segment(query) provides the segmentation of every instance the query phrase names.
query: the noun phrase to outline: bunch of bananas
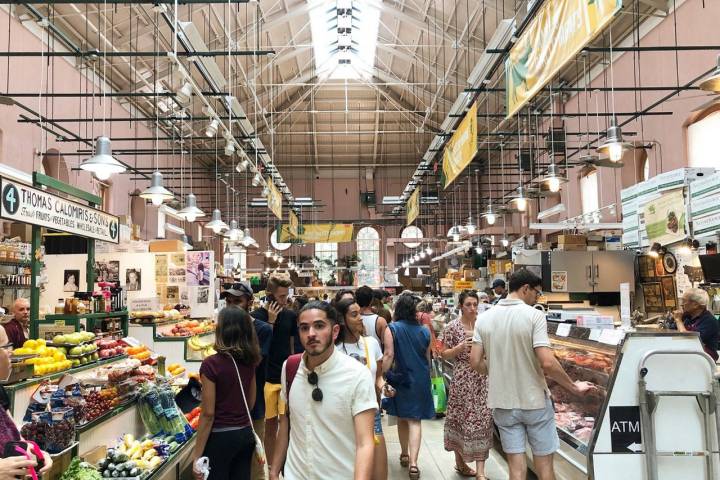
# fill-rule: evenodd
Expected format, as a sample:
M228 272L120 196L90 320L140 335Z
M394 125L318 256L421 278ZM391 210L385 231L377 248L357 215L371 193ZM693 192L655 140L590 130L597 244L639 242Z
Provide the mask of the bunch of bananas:
M202 339L197 335L188 339L188 345L191 350L196 351L200 351L203 359L207 357L216 353L213 347L213 343L201 340Z

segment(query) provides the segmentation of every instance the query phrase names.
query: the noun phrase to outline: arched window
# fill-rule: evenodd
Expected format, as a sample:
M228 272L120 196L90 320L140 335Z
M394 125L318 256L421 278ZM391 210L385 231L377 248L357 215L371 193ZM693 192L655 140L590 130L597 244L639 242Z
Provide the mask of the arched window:
M357 255L360 261L360 268L356 276L358 285L378 286L381 282L380 267L380 236L377 230L372 227L363 227L358 232L356 239Z
M315 255L319 263L318 267L319 277L323 282L327 282L336 272L336 263L338 256L338 243L315 243Z
M584 214L593 212L599 209L599 200L598 181L597 170L593 169L583 174L580 179L580 188L582 208L582 213Z

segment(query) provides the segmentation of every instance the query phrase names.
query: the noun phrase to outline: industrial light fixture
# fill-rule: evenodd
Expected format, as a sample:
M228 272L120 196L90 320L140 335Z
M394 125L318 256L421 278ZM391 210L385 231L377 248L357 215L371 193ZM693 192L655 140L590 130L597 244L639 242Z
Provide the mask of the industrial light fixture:
M204 217L205 213L197 207L197 203L195 195L193 193L189 193L186 197L185 207L178 212L178 214L187 221L191 223L195 221L197 218Z
M241 173L245 172L248 167L249 163L248 159L247 158L243 158L236 166L236 172Z
M227 139L226 146L225 144L224 151L224 155L229 157L233 155L235 152L235 146L234 142L230 139Z
M218 209L214 209L212 213L212 217L211 221L205 224L205 228L210 228L215 234L219 234L228 229L228 225L222 220L221 215L221 211Z
M258 171L254 176L251 183L252 183L252 186L255 187L259 186L262 181L262 176Z
M486 211L483 215L483 216L488 224L489 225L494 225L496 221L497 217L492 205L493 204L489 204Z
M271 258L273 255L273 253L269 246L264 253L264 254L266 258Z
M425 259L426 257L426 252L423 250L421 250L419 254L419 255L421 259Z
M404 275L406 276L410 276L410 272L408 267L406 267L404 271Z
M432 246L428 246L425 250L425 253L428 255L432 255L433 251L434 250L430 247Z
M243 232L243 236L242 241L243 244L246 248L256 244L257 243L255 239L251 236L251 233L249 228L245 228Z
M715 93L720 93L720 55L718 55L717 62L717 66L713 72L706 78L699 83L698 86L701 90L707 91Z
M423 274L422 268L418 267L417 270L417 276L422 276Z
M602 144L598 146L597 151L599 153L607 155L612 162L616 162L620 161L625 151L634 148L631 144L623 141L622 132L621 127L617 126L617 119L614 115L611 119L606 135L606 137Z
M229 229L225 232L225 236L231 240L232 242L236 242L240 241L243 237L243 231L238 228L238 224L236 220L231 220L229 225Z
M261 192L261 195L264 199L269 193L269 188L267 184L265 184Z
M173 198L173 194L163 186L162 174L158 171L154 171L151 177L151 185L139 194L140 197L146 200L150 200L153 206L160 206L165 201Z
M515 203L515 207L521 212L525 212L527 209L527 198L525 194L525 190L523 186L519 186L517 189L517 195L511 201Z
M193 249L193 245L189 243L189 240L187 235L186 234L182 234L181 236L181 240L183 244L183 247L185 251L188 251Z
M110 138L103 136L96 138L95 150L94 154L89 158L83 161L80 165L81 169L92 173L100 180L107 180L112 174L124 172L127 168L112 156L111 143Z
M555 193L559 192L561 184L566 183L568 179L559 175L557 164L552 163L548 165L547 172L545 176L540 178L538 182L546 184L549 191Z
M176 93L176 99L179 104L184 105L188 104L190 101L193 93L192 86L189 82L185 82L182 86Z
M654 242L648 251L648 255L654 258L658 258L661 254L665 253L665 250L660 243L656 242Z
M473 235L474 234L476 230L476 226L473 221L472 217L469 217L465 227L469 235Z
M507 248L509 245L509 240L507 238L503 238L501 241L501 245L505 248Z
M682 255L690 255L694 251L695 251L699 248L700 244L698 240L692 240L688 238L683 240L677 250L678 253Z
M217 119L213 119L208 126L205 131L205 135L210 138L216 136L218 130L219 124L219 120Z

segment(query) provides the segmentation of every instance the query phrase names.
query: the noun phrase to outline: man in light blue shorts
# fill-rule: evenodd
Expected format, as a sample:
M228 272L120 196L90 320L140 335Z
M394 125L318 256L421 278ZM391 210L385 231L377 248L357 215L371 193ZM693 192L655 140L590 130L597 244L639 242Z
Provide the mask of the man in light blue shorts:
M509 278L509 295L479 316L476 321L471 354L471 364L478 372L489 375L488 407L492 409L494 420L499 430L503 449L507 455L511 480L522 480L526 478L527 467L525 458L526 444L530 443L536 474L540 480L554 480L553 455L559 445L550 393L545 380L547 376L572 393L580 396L593 386L587 382L572 382L555 357L550 346L544 313L531 307L542 293L540 278L524 269L516 272Z

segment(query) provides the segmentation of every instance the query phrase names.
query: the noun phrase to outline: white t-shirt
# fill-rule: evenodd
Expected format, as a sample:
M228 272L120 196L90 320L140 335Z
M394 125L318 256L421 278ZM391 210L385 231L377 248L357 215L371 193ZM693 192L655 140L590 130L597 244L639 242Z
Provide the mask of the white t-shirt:
M315 369L318 376L318 386L323 394L323 401L312 400L313 387L307 380L308 371L303 357L291 388L291 398L287 401L285 364L282 369L281 388L281 397L289 405L290 435L284 474L284 480L353 479L356 447L354 424L354 416L368 410L376 411L378 407L373 380L369 369L335 347L329 359Z
M365 329L365 335L374 338L380 344L382 344L381 340L378 336L376 328L377 323L379 316L376 314L362 314L361 316Z
M478 316L475 325L473 343L482 344L487 361L489 383L488 400L488 408L515 409L544 409L549 392L544 375L534 351L535 347L550 347L545 314L527 305L519 299L502 299L493 307Z
M367 345L367 351L370 357L369 368L372 378L375 379L377 371L377 362L383 359L383 353L379 343L375 338L368 336L364 336L359 339L357 343L342 343L336 346L339 351L348 355L353 358L366 367L369 365L366 356L365 345Z

